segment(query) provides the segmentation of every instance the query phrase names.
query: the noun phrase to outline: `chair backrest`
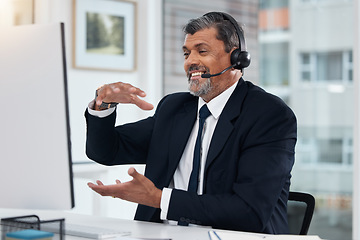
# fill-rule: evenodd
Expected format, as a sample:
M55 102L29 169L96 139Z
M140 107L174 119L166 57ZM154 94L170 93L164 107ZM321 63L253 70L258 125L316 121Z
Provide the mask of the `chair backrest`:
M289 228L290 234L303 235L307 235L312 218L315 206L315 199L312 195L307 193L297 192L290 191L288 201L288 218Z

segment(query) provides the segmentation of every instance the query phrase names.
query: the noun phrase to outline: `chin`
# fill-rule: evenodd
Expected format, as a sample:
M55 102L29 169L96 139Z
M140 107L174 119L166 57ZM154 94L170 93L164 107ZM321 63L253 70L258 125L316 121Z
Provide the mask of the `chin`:
M200 96L200 93L198 91L194 91L194 90L190 88L188 89L190 93L191 94L195 96Z
M200 80L195 80L189 81L188 89L192 95L197 96L207 95L212 89L212 86L210 78L203 82L198 81Z

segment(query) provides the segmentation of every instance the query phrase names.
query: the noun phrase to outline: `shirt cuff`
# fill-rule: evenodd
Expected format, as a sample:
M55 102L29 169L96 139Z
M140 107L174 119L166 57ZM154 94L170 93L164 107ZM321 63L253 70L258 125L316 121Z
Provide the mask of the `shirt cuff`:
M115 111L115 107L114 107L107 109L99 111L94 110L93 107L95 104L95 100L92 100L88 105L88 111L90 115L95 116L101 118L102 118L106 117L110 115Z
M168 188L163 188L161 199L160 206L161 211L160 218L162 220L167 220L167 215L169 206L170 198L172 193L172 189Z

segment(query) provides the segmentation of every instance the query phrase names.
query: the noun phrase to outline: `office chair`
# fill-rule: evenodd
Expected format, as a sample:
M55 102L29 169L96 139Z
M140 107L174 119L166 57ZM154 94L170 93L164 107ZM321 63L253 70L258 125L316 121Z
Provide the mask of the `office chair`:
M308 231L312 218L315 206L315 198L311 194L299 192L294 192L290 191L288 199L288 221L290 234L303 235L307 235Z

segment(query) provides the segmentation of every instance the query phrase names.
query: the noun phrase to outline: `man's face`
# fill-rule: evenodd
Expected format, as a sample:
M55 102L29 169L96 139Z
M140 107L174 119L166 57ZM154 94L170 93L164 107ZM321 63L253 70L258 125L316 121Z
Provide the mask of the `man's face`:
M230 62L230 53L226 53L224 47L224 43L216 38L217 32L216 28L210 28L201 30L192 35L187 33L183 47L184 57L184 69L187 75L189 83L189 91L194 95L202 97L205 101L209 101L214 97L221 93L226 87L226 79L228 76L227 72L221 75L209 79L201 78L201 74L206 73L214 74L220 72L231 65Z

